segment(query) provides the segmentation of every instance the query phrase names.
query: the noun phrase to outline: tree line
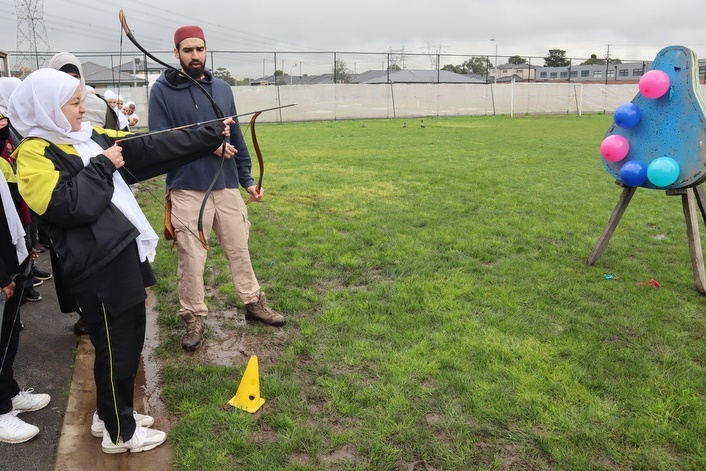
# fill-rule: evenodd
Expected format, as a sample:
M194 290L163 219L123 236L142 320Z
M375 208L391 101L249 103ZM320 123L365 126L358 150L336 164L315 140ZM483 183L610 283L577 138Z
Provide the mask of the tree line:
M445 65L440 69L461 74L470 74L485 75L491 69L496 67L490 61L488 56L474 56L459 65L449 64ZM543 58L545 67L569 67L572 61L566 57L566 51L559 49L552 49L548 51L548 56ZM622 63L620 59L616 58L602 59L604 58L598 58L596 54L592 54L590 58L579 65L597 65L618 64ZM527 60L518 55L508 56L507 64L519 65L527 63Z
M490 69L496 68L490 61L488 56L473 56L459 65L447 64L440 69L460 74L469 74L486 75ZM543 58L545 67L569 67L572 61L566 57L566 51L559 49L550 49L547 56ZM332 72L337 83L348 83L353 76L343 60L337 60ZM218 68L213 73L214 77L221 78L232 86L249 84L250 79L236 80L226 68ZM598 58L596 54L592 54L590 58L579 65L595 65L622 64L621 60L617 58ZM512 55L507 58L507 64L519 65L527 63L527 59L517 55ZM275 70L275 83L280 84L286 84L284 72L280 70ZM392 64L389 69L395 71L401 70L400 65Z

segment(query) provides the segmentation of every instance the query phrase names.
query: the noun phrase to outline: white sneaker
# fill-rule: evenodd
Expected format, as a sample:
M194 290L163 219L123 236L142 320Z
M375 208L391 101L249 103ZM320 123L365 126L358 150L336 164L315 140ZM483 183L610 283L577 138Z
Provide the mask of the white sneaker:
M29 388L29 389L22 391L12 398L13 409L18 412L24 412L35 411L44 408L50 402L51 398L48 394L33 394L33 388Z
M23 421L16 416L19 411L12 411L8 413L0 415L0 442L11 443L22 443L28 441L39 433L39 428Z
M167 437L165 432L144 427L138 425L131 439L125 442L120 438L117 444L113 443L107 430L103 431L102 450L104 453L111 454L123 453L129 450L131 452L141 452L151 450L164 443Z
M92 436L99 438L103 436L103 431L105 430L105 426L104 421L100 419L97 412L94 412L93 417L91 428L91 432ZM153 417L146 415L140 414L133 410L133 413L136 425L145 427L149 427L153 425L154 421Z

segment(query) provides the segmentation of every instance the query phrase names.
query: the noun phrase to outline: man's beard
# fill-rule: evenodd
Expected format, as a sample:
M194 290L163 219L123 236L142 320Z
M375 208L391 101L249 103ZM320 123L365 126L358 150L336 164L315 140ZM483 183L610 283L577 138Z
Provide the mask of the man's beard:
M205 62L198 67L191 67L186 64L180 59L181 68L186 74L195 79L201 79L204 75L205 66Z

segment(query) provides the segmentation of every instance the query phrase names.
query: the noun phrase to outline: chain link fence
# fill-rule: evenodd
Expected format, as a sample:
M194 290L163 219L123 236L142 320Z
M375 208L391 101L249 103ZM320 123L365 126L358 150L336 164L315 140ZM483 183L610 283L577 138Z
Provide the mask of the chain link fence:
M381 53L209 51L207 67L232 83L239 113L296 103L297 106L263 114L260 120L272 122L351 119L411 118L431 116L565 114L612 112L617 106L632 99L637 92L637 84L608 83L538 82L530 75L503 81L503 66L497 63L507 63L509 57L489 55L411 54L403 51ZM75 53L84 66L86 81L102 93L109 89L136 103L136 111L140 118L139 126L147 126L150 87L164 68L138 51L91 53ZM463 65L480 67L475 75L478 83L439 83L439 73L446 66L459 66ZM430 71L428 83L399 83L385 79L392 70ZM15 76L19 71L28 73L34 68L19 69L19 64L27 58L11 52L9 56L9 69ZM380 84L356 84L354 79L372 71L384 75ZM525 63L517 65L527 70L544 65L544 57L522 57ZM154 56L166 63L180 67L172 51L155 51ZM53 53L32 56L32 60L41 67L46 64ZM569 59L570 63L578 65L587 59Z

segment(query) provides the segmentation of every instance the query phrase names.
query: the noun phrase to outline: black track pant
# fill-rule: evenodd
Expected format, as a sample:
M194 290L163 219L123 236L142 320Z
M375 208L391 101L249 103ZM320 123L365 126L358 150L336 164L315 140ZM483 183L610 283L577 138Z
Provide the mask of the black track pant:
M91 303L86 300L79 300L88 328L90 338L95 350L94 375L96 387L96 398L98 415L104 422L114 444L121 438L126 441L132 437L136 426L133 414L133 404L135 380L144 343L146 320L146 310L144 301L120 313L110 313L95 297Z

